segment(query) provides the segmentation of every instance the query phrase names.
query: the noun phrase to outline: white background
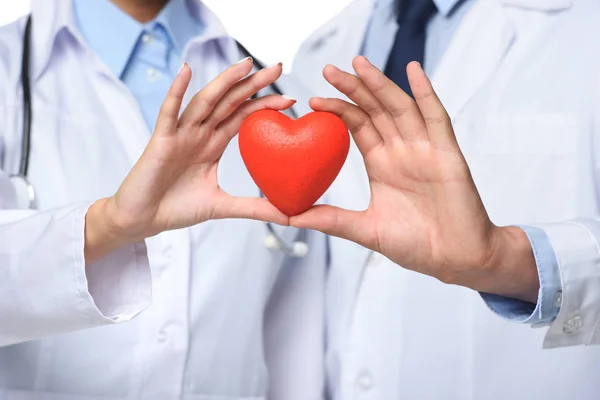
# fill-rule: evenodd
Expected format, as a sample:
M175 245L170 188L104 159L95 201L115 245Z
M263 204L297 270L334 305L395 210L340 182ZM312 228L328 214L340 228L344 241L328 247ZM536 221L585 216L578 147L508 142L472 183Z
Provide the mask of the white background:
M351 0L205 0L205 4L209 5L221 18L231 35L242 42L256 57L268 64L283 62L285 71L289 70L290 64L299 46L307 36L341 10ZM0 25L8 23L28 12L30 5L30 0L0 0Z

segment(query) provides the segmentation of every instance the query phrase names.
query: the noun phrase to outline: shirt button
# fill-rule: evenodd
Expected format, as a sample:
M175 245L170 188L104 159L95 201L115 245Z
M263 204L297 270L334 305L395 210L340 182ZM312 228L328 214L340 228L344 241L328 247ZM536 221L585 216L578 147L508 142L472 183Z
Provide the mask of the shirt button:
M159 80L161 76L161 73L157 70L153 68L149 68L147 72L148 78L148 80L152 83L153 83Z
M566 321L564 325L563 326L563 332L569 334L573 333L581 328L583 324L583 319L579 316L574 316L574 317Z
M365 370L360 373L356 379L355 383L357 388L358 389L362 391L366 391L373 387L373 379L372 374L368 371Z
M146 33L142 35L141 39L144 44L148 44L152 43L154 39L153 38L150 34Z
M560 290L556 295L554 303L554 305L556 308L560 308L562 305L562 293Z

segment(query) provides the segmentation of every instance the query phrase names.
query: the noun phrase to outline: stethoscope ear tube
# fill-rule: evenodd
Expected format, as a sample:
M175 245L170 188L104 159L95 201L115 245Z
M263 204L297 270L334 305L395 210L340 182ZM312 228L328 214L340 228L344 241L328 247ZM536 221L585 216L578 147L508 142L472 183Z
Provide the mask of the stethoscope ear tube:
M31 147L32 115L31 80L30 75L31 34L32 28L32 17L29 15L26 22L23 44L23 48L21 68L21 82L23 98L23 108L21 155L18 173L9 177L15 191L16 199L16 206L20 209L36 209L36 197L34 188L27 178L29 166Z
M30 154L32 122L32 105L31 92L30 65L32 18L30 14L25 25L24 44L24 48L22 56L21 73L21 77L23 96L23 117L21 158L18 175L26 180L28 174Z

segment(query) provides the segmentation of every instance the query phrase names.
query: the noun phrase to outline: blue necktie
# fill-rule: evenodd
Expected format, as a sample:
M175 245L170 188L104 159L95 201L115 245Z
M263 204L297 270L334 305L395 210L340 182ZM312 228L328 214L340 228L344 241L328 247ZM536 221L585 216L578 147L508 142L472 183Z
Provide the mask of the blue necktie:
M417 61L423 64L424 60L426 32L426 28L427 24L433 15L438 11L433 0L396 0L397 21L399 26L391 52L390 52L384 73L401 88L408 94L412 96L406 73L406 65L412 61Z

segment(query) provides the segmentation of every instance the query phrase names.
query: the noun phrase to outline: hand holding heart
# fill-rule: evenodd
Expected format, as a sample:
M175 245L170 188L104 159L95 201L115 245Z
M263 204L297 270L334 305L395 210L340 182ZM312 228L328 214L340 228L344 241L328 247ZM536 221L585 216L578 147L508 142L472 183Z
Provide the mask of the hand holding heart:
M252 113L265 108L279 110L289 108L295 101L275 95L249 100L247 99L279 78L282 72L281 65L267 68L248 76L252 69L252 60L248 58L227 69L195 95L183 112L179 114L185 92L191 79L192 72L187 63L176 77L162 106L152 138L140 158L126 178L115 195L95 202L86 213L85 256L88 263L105 255L124 245L136 242L164 231L192 226L211 219L232 218L258 219L288 225L288 218L265 199L232 197L223 191L217 183L217 169L219 161L228 144L237 133L244 119Z
M325 68L324 75L328 82L351 99L355 105L339 99L314 98L310 104L314 110L331 112L339 116L349 128L364 159L370 182L371 200L368 209L360 213L321 204L289 220L292 226L314 229L351 240L383 254L403 267L433 276L447 283L458 284L478 290L536 302L538 283L536 268L527 239L519 228L499 228L490 221L459 147L449 117L418 62L410 64L406 70L416 102L363 57L357 57L352 64L358 76L349 74L331 66ZM506 257L512 250L515 257Z

